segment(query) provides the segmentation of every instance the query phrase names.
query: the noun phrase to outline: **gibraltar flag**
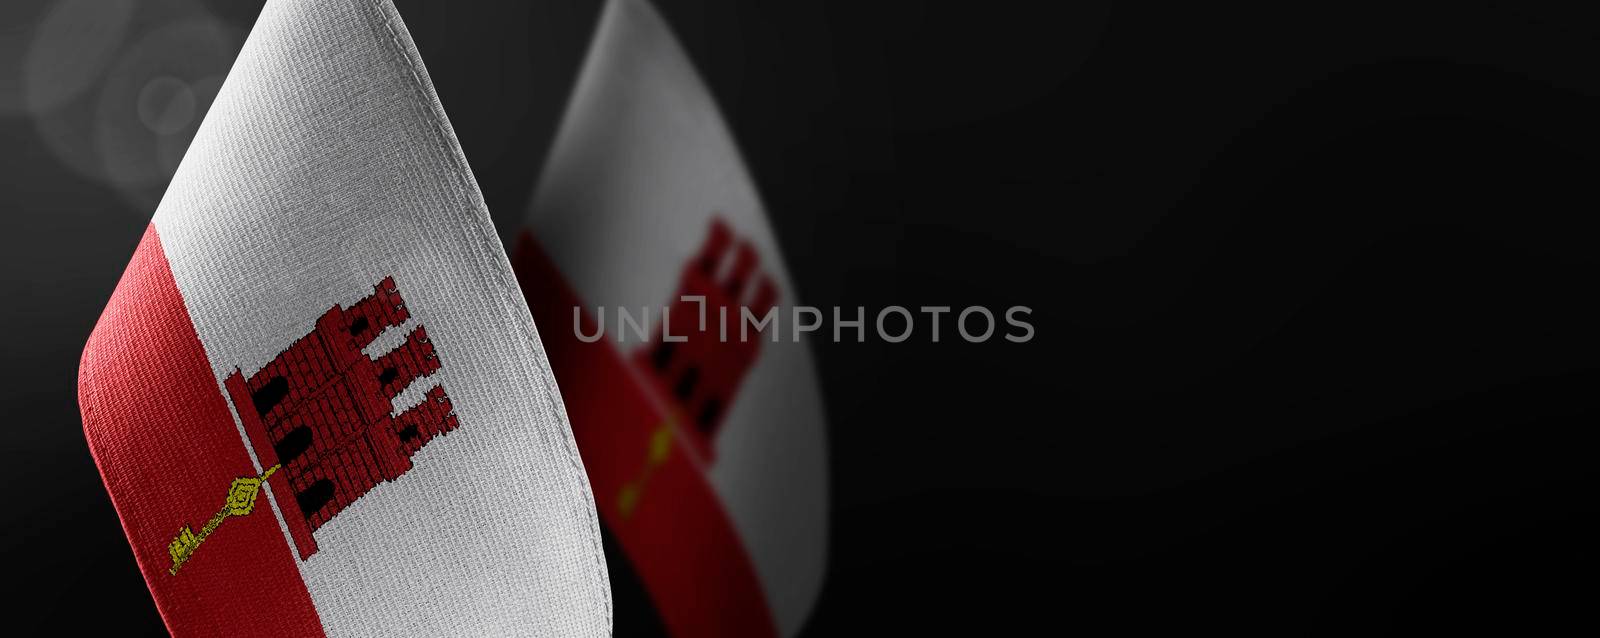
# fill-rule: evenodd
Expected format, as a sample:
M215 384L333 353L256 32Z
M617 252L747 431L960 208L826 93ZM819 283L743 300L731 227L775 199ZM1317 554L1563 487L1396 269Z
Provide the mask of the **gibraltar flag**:
M827 494L823 409L808 348L793 339L787 312L776 314L783 331L775 343L768 331L740 339L741 308L761 317L769 308L794 305L796 296L757 194L708 92L660 16L643 0L609 1L514 253L518 274L546 343L595 492L601 520L613 532L671 633L680 637L796 634L820 591L825 566ZM647 337L616 339L619 306L636 319L651 314ZM593 336L603 322L609 337L590 343L577 335ZM662 308L670 306L670 332L663 332Z
M167 628L177 635L276 636L355 635L602 635L610 632L611 598L592 492L538 335L465 161L414 45L389 0L271 0L265 7L82 354L80 399L89 445Z

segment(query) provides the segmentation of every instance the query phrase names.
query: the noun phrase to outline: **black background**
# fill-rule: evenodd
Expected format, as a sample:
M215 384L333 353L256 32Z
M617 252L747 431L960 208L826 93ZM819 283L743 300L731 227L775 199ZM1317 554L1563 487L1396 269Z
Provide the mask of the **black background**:
M830 421L832 529L828 578L807 633L1078 632L1099 635L1206 629L1261 635L1410 635L1470 629L1540 633L1596 625L1595 407L1596 168L1600 155L1600 13L1550 4L1473 3L1220 6L1068 3L658 1L722 106L762 192L803 302L815 306L1030 305L1038 334L1032 342L814 342ZM0 276L4 526L7 621L42 632L108 626L156 635L163 631L82 439L74 393L78 353L145 225L151 209L50 161L31 122L0 117ZM487 3L398 0L503 235L520 219L601 5L596 0ZM618 572L618 635L651 633L645 601ZM260 3L197 3L244 33Z

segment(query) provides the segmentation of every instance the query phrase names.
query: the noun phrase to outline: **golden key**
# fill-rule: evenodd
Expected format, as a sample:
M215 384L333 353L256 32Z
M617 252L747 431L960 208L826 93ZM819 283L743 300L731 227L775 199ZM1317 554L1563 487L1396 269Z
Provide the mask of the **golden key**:
M244 516L252 512L262 484L272 476L282 465L278 464L269 468L261 475L235 478L230 486L224 505L202 528L199 534L195 534L189 526L183 526L168 547L172 562L168 573L173 576L192 556L195 551L206 538L229 517Z

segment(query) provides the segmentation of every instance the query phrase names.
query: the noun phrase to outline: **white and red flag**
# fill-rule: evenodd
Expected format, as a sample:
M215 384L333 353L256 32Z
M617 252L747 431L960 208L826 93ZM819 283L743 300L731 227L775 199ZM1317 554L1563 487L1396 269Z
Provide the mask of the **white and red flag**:
M80 397L88 442L161 615L174 635L603 635L610 631L611 601L594 501L546 356L477 187L412 41L389 0L271 0L267 4L174 178L82 355Z
M710 94L662 18L643 0L609 1L515 248L512 258L563 389L572 427L590 474L602 522L613 532L671 634L681 637L791 635L798 632L822 586L827 540L827 481L824 413L810 353L790 328L796 295L757 192ZM776 325L741 330L745 312L761 319L772 309ZM618 313L648 325L642 339ZM605 338L589 341L603 327Z

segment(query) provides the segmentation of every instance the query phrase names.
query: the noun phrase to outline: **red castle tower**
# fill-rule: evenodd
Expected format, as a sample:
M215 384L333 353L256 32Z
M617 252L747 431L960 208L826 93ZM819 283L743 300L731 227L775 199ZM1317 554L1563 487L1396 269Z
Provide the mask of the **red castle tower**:
M693 425L683 430L707 464L714 459L713 441L739 385L758 355L763 334L752 334L743 339L741 308L748 308L758 321L775 307L779 292L770 277L758 271L758 255L747 241L737 238L721 218L714 218L699 252L684 266L679 291L670 304L670 327L665 320L657 340L634 353L635 365L653 379L657 390ZM701 321L701 303L695 300L682 300L682 296L704 296L704 325ZM665 341L668 328L672 337L684 337L684 341Z
M317 549L312 533L381 482L396 479L412 467L411 457L436 436L454 430L459 425L443 387L434 385L420 404L394 416L393 400L416 379L436 372L441 365L423 326L416 326L400 346L374 360L361 352L387 328L402 325L410 315L392 277L376 285L373 294L345 308L334 306L320 317L312 330L247 379L237 368L224 382L262 468L282 465L268 483L303 560L310 557Z

